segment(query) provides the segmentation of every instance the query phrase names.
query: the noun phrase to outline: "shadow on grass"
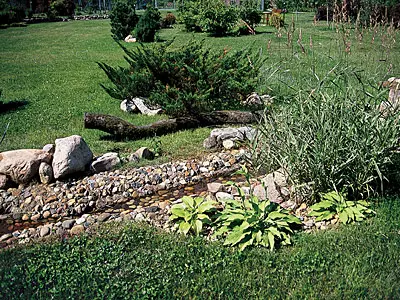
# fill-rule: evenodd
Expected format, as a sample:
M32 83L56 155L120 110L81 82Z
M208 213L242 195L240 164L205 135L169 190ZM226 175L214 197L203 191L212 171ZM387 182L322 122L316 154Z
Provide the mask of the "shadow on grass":
M13 101L5 103L2 101L0 101L0 115L12 111L18 110L22 108L28 104L29 102L26 100L15 100L17 101Z

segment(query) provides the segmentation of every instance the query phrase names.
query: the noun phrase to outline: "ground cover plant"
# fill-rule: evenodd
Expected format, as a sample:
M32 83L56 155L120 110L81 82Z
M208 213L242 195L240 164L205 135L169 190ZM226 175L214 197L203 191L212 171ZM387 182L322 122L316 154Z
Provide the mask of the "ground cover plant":
M264 248L255 248L242 252L215 243L209 244L201 238L180 236L162 233L153 228L129 225L118 227L106 227L97 234L50 243L41 243L0 252L0 295L2 299L29 298L62 298L66 296L83 299L108 297L113 298L197 298L201 299L294 298L320 299L325 298L361 298L390 299L399 298L400 263L400 203L399 199L380 199L380 204L374 207L378 216L359 224L342 227L338 230L308 234L304 233L295 236L293 246L284 247L274 252Z

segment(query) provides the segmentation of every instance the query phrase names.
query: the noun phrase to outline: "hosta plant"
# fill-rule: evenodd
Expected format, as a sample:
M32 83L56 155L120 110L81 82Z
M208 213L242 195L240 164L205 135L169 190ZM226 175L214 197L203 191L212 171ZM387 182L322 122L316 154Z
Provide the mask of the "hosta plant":
M209 215L216 211L215 204L217 204L213 201L207 200L201 197L194 197L186 196L182 198L182 203L177 204L172 206L170 220L175 222L179 232L186 235L190 232L198 236L203 230L205 224L211 224L212 221Z
M239 200L228 200L224 201L225 207L217 219L216 222L218 229L214 232L214 237L225 237L224 245L238 246L240 250L244 250L247 246L261 246L268 247L273 250L276 244L287 245L291 243L290 233L293 234L293 225L302 223L297 217L292 215L286 210L280 208L279 205L268 200L259 200L255 195L250 195L249 199Z
M316 217L315 221L320 221L329 220L337 216L341 222L345 224L363 220L372 215L376 213L369 208L368 202L363 200L357 201L346 201L345 196L341 193L334 191L322 194L322 200L310 207L312 210L309 216L314 216Z

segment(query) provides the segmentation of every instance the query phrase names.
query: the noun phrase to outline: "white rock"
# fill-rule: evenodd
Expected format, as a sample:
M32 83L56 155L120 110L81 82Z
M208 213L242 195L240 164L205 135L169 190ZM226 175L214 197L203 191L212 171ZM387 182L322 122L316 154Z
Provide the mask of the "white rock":
M122 101L120 107L121 110L129 113L133 113L138 111L138 110L134 103L131 101L127 99L126 99Z
M81 136L74 135L69 137L58 139L55 141L56 147L52 164L54 173L54 177L57 179L67 176L74 173L84 171L93 158L93 154L86 143Z
M107 153L97 158L92 162L91 167L92 172L97 173L111 170L118 166L121 162L120 158L118 157L118 153Z
M146 159L150 160L154 159L155 155L151 150L146 147L142 147L138 149L134 154L136 154L139 159Z
M216 195L215 195L218 201L228 200L232 200L234 199L233 195L230 194L225 192L217 192Z

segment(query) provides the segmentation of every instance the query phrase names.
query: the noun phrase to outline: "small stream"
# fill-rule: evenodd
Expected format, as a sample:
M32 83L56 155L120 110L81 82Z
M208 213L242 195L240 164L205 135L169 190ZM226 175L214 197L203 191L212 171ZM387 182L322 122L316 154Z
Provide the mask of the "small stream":
M167 202L172 202L184 196L202 196L207 194L207 184L212 182L225 183L228 181L243 182L246 180L243 176L235 175L231 175L226 177L210 178L206 181L199 182L195 184L190 184L175 190L161 191L154 193L153 195L140 197L134 199L130 199L125 203L119 203L111 207L106 207L103 209L98 209L88 212L84 212L87 214L97 214L106 211L112 213L119 213L124 210L133 210L142 207L152 206L160 202L169 201ZM28 220L30 221L15 220L10 216L4 219L0 219L0 236L17 231L21 231L27 228L35 228L45 224L54 223L78 217L81 215L75 215L64 218L55 219L51 218L35 221Z

